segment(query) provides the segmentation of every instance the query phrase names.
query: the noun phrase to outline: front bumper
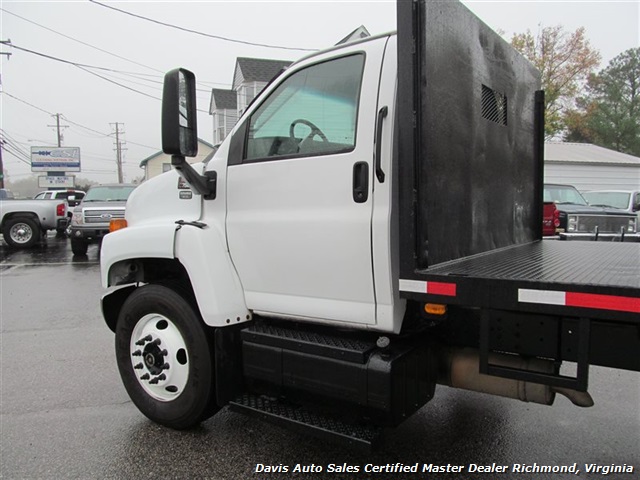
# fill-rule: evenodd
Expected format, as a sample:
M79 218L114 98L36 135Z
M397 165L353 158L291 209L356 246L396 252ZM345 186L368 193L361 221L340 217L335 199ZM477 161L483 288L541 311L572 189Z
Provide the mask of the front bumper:
M79 228L72 225L70 229L70 238L82 239L86 241L93 242L97 242L101 240L105 235L109 233L109 228Z
M628 242L640 242L640 233L613 233L609 232L605 233L596 233L592 232L588 233L576 233L560 232L559 236L561 240L571 240L594 241Z

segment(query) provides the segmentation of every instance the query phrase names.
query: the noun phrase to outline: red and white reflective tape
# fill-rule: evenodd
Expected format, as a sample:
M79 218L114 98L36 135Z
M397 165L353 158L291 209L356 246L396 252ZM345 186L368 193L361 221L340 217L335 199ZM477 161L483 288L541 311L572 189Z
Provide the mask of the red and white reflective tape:
M594 309L618 311L636 313L640 313L640 298L628 297L611 295L556 291L527 289L518 289L518 301L522 303L527 303L557 305L571 307L590 308Z
M399 283L399 287L401 291L417 293L424 293L438 295L450 296L455 297L457 293L456 283L428 281L430 282L421 281L400 279Z

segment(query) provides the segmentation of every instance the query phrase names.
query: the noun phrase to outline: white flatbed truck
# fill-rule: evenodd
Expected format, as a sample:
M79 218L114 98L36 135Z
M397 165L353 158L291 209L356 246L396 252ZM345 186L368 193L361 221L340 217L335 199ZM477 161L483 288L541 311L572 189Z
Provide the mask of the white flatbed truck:
M398 1L398 31L327 49L297 61L270 83L247 110L209 163L190 167L184 156L196 156L197 142L194 75L181 69L166 74L163 104L163 147L176 169L140 185L127 201L127 227L105 236L101 254L103 318L116 335L116 357L122 380L135 405L150 419L173 428L189 428L228 405L234 410L368 448L382 426L399 424L433 397L437 383L549 405L560 392L576 404L589 407L588 368L596 364L640 372L640 245L591 242L569 243L542 241L543 103L538 71L458 2ZM563 361L577 364L574 376L561 372ZM179 174L192 188L180 188Z

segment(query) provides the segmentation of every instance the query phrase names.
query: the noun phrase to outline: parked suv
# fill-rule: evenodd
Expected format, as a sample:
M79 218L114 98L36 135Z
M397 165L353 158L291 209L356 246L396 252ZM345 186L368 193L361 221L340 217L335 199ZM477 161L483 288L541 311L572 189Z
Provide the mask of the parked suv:
M544 202L553 202L558 210L557 215L558 219L556 231L563 240L605 240L628 241L639 241L640 237L637 232L637 217L623 210L610 207L589 205L583 196L572 185L544 184Z
M74 209L71 221L70 233L71 237L71 247L74 255L85 255L89 244L100 242L109 231L109 226L112 219L124 218L126 201L136 186L127 184L105 184L90 187L80 204Z

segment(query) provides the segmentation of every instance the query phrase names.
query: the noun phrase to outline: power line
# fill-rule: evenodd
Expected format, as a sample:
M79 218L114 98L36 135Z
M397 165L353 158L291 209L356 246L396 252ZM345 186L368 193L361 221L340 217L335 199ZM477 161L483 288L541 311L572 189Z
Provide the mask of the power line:
M24 52L29 53L56 61L68 64L75 66L107 71L119 73L124 73L134 75L134 74L141 75L146 75L140 73L123 71L110 68L91 65L75 62L51 55L40 52L23 47L17 45L12 43L11 47Z
M91 71L84 67L85 66L76 65L76 67L90 74L98 77L106 81L114 84L126 89L137 93L156 100L162 100L162 99L133 88L127 86L110 79L101 75Z
M54 115L54 114L43 109L23 100L8 93L4 90L1 93L8 96L13 99L25 104L40 111L49 115Z
M90 2L103 7L137 18L168 27L195 34L207 37L230 42L248 45L268 48L298 51L310 51L314 52L318 49L311 49L292 47L279 46L252 42L234 39L210 34L163 22L140 15L101 3L95 0L89 0Z
M112 135L111 133L107 133L101 132L86 126L73 121L64 115L61 115L66 121L74 125L100 135L102 137L108 137ZM28 102L8 93L9 92L3 91L1 93L8 96L13 99L20 102L49 115L55 115L47 111ZM146 145L128 140L129 143L151 149L156 150L158 148Z
M5 91L2 91L1 93L8 96L13 99L20 102L49 115L54 116L56 115L30 103L13 95L12 95ZM76 126L80 127L97 134L101 136L106 137L111 134L105 134L104 132L100 132L91 128L78 123L71 120L61 113L61 117L65 119L68 122Z
M158 72L162 73L162 71L119 55L95 46L72 37L57 31L33 21L16 14L7 10L0 8L0 10L6 13L21 19L22 20L54 33L68 39L115 57L126 61L149 69Z

